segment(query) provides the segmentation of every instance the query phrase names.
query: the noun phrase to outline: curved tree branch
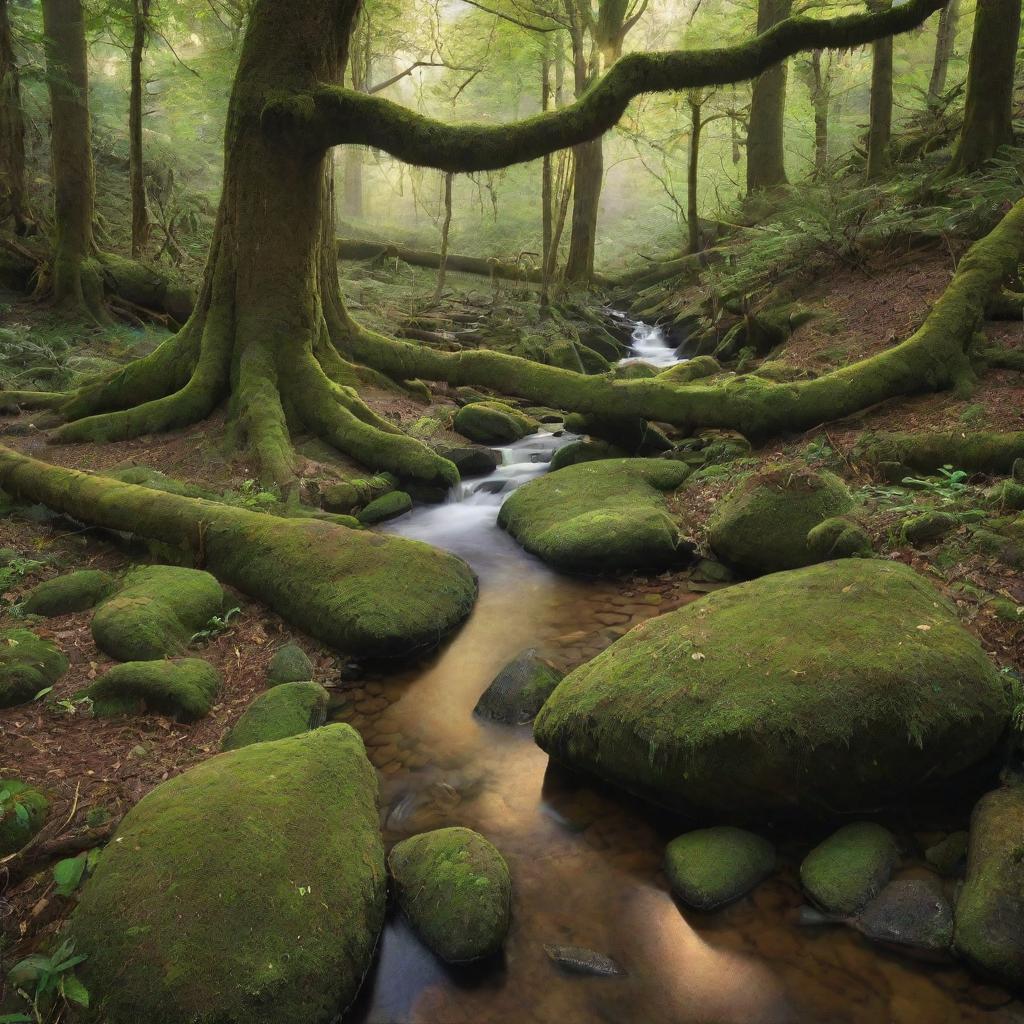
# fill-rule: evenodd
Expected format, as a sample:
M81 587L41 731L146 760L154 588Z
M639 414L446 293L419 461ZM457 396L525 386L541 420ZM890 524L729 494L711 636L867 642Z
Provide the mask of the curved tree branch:
M826 19L791 17L745 43L727 48L630 54L617 61L608 72L572 105L507 125L446 124L379 97L369 96L331 85L268 101L262 119L267 130L287 134L292 142L318 151L340 144L361 144L381 149L406 162L456 173L499 169L595 139L615 125L635 95L733 83L754 78L773 65L803 50L847 48L910 30L943 6L944 0L910 0L905 4L886 11Z

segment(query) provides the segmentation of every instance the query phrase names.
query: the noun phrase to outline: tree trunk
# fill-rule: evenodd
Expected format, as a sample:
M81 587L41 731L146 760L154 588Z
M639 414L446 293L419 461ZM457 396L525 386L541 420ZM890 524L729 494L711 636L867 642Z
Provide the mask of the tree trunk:
M875 181L885 176L890 168L889 150L891 139L893 96L893 41L891 36L872 43L873 53L869 108L868 149L866 175L868 181Z
M553 183L552 154L548 153L542 158L541 207L542 229L542 280L540 304L542 317L548 317L551 296L553 217ZM544 113L549 109L551 98L551 62L547 34L543 39L543 46L541 64L541 109Z
M352 146L346 149L344 155L344 168L342 209L346 218L363 219L365 214L363 180L363 147Z
M598 140L574 147L574 171L572 221L569 248L565 270L565 278L570 281L583 282L590 280L594 270L598 215L604 170L602 141Z
M440 300L444 288L447 268L450 228L452 217L452 196L453 174L448 173L444 175L444 215L442 227L440 254L437 281L434 296L435 303Z
M950 168L951 173L975 171L994 156L1000 146L1012 143L1012 109L1016 55L1021 22L1021 0L978 0L970 55L964 121L960 137Z
M786 62L782 61L756 78L753 86L747 142L747 193L774 188L787 183L784 147L784 122L787 76ZM757 33L761 34L790 15L794 0L759 0L758 8Z
M934 106L938 104L945 92L949 62L953 54L958 26L960 0L949 0L940 15L933 64L927 96L929 106Z
M9 0L0 0L0 222L12 218L17 235L28 234L33 228L26 181L25 126L21 97L19 71L14 53L9 12Z
M689 156L687 172L687 203L688 249L689 254L695 254L702 249L698 213L698 172L701 130L702 126L702 102L691 94L688 100L691 121L689 147Z
M130 57L129 166L132 235L131 240L131 251L133 259L138 259L142 256L149 234L149 226L144 174L142 130L143 108L143 88L142 67L144 51L147 43L150 0L133 0L133 39Z
M815 50L811 57L812 83L811 96L814 113L815 134L814 151L815 179L824 178L828 168L828 125L832 77L831 54L827 68L822 67L822 50Z

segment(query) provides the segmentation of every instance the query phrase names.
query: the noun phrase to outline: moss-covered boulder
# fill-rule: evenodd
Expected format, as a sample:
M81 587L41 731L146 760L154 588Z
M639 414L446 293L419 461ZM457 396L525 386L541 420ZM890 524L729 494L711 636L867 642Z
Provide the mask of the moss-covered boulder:
M966 879L956 905L955 945L962 956L983 973L1014 989L1024 989L1024 786L1016 785L986 794L974 809L971 822Z
M93 682L83 693L93 701L93 712L99 717L152 712L173 716L183 722L195 721L207 715L221 686L220 673L203 659L185 658L179 660L127 662L113 667Z
M326 719L328 692L316 682L287 682L276 686L256 698L224 738L222 749L231 750L252 744L287 738L321 727Z
M409 494L403 490L392 491L373 500L357 513L357 520L364 525L371 525L393 519L411 510L413 502Z
M753 474L735 487L717 507L709 523L709 541L718 556L746 575L753 576L802 567L814 563L815 557L808 544L808 533L825 520L849 512L854 502L842 480L830 473L818 473L796 465L775 467Z
M26 613L49 617L83 611L93 607L109 595L116 585L114 577L100 570L80 570L39 583L24 599L23 608Z
M1008 720L1008 705L998 673L974 637L962 627L953 609L924 578L905 565L877 560L846 559L767 577L714 592L683 608L642 623L592 661L569 673L544 706L534 724L535 739L555 760L592 773L665 804L760 814L842 812L879 804L953 776L984 758L997 745Z
M901 539L912 544L917 545L937 540L953 529L959 524L956 515L940 510L930 510L905 518L900 525L900 533Z
M496 953L502 946L511 922L511 882L508 866L498 850L483 836L467 828L450 827L414 836L395 845L388 858L388 866L396 888L398 903L414 928L429 948L446 962L461 963L479 959Z
M549 466L549 472L581 463L611 458L621 458L626 456L625 451L605 441L598 439L573 441L559 448L553 453Z
M543 704L564 676L538 657L536 650L531 649L523 652L502 668L479 699L473 712L483 718L503 724L514 725L525 724L533 720Z
M181 653L187 646L192 636L205 627L211 618L223 612L224 594L215 577L206 572L174 566L156 565L136 568L126 575L122 588L99 606L92 620L92 634L98 647L112 657L122 661L154 660Z
M17 628L0 632L0 707L9 707L30 701L41 691L54 684L69 667L68 660L50 640L40 637L29 629Z
M498 523L531 552L551 564L568 571L593 572L639 569L662 569L681 564L692 556L692 547L684 543L677 523L667 510L664 494L679 487L689 474L689 467L667 460L609 459L570 466L536 479L517 489L500 508Z
M376 803L377 781L357 732L338 723L290 739L254 744L210 759L157 787L128 813L86 885L69 929L78 951L88 956L78 970L92 997L88 1020L113 1024L280 1024L286 1021L328 1024L352 1001L369 966L385 914L386 876Z
M48 802L42 793L21 781L0 779L0 857L4 857L21 849L42 828L48 809Z
M673 893L685 904L699 910L714 910L743 896L774 871L776 858L773 845L761 837L743 829L721 826L689 832L674 839L666 848L665 867Z
M321 506L326 512L343 514L350 513L380 496L396 489L399 485L398 478L386 472L369 478L347 480L328 485L321 491Z
M879 824L861 822L844 826L809 853L801 865L800 876L804 889L815 903L827 912L847 916L855 914L880 892L888 881L899 859L899 850L894 836Z
M309 681L313 679L314 668L312 662L303 649L294 643L288 643L277 650L272 657L268 666L267 675L267 687L273 687L284 683Z
M454 429L468 439L483 444L509 444L535 432L539 426L536 420L503 403L495 401L479 401L465 406L459 410L454 419Z
M861 557L870 557L874 554L871 539L864 528L852 520L845 517L832 517L820 523L807 533L807 546L813 561L825 561L838 558Z
M488 447L466 446L456 446L440 443L434 445L434 449L443 457L455 464L462 478L485 475L494 471L501 463L501 453Z
M711 376L721 372L722 368L718 361L710 355L702 355L676 364L658 373L659 380L677 384L688 383L695 380Z

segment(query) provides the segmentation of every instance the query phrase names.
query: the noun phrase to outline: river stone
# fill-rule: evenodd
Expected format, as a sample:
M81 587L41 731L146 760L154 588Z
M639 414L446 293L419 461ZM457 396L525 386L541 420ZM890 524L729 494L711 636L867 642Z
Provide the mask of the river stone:
M509 444L537 431L539 424L530 417L503 403L495 401L478 401L461 408L454 418L453 425L455 430L472 441L482 444Z
M762 837L738 828L721 826L689 832L678 837L667 845L665 867L673 892L683 903L700 910L714 910L743 896L775 870L776 857L773 845Z
M220 673L206 661L195 657L175 660L127 662L113 667L97 679L83 693L93 700L93 711L97 717L109 717L146 711L174 716L181 722L195 721L209 714L214 700L221 687Z
M651 455L670 450L673 444L659 428L640 416L610 416L598 414L569 413L564 420L565 427L569 432L603 440L634 455Z
M287 682L276 686L260 695L252 702L226 736L222 745L223 750L233 750L250 744L287 738L321 727L326 719L328 692L316 682Z
M328 1024L352 1001L370 964L385 915L386 875L376 804L377 780L358 734L346 724L335 724L292 738L256 744L216 756L156 787L128 812L84 889L68 930L78 949L89 954L77 971L90 992L93 1018L107 1024L136 1024L141 1021L175 1024Z
M0 779L0 857L15 853L34 837L43 825L48 808L48 802L41 792L18 780Z
M811 565L817 560L808 544L808 533L825 520L848 512L854 503L844 483L830 472L817 473L797 464L772 467L753 474L734 488L718 505L709 523L710 545L721 559L749 577Z
M553 759L670 806L699 806L726 813L742 810L757 815L855 812L951 777L982 760L999 742L1009 715L999 673L944 599L920 575L902 563L847 558L718 590L678 610L640 624L596 658L566 676L534 721L535 740Z
M959 953L980 971L1014 989L1024 987L1024 786L1016 785L991 792L980 800L972 814L966 878L957 903L955 943Z
M92 620L92 634L97 645L103 652L120 661L138 661L155 660L181 653L187 646L193 635L207 626L211 618L223 611L224 593L214 576L204 571L168 565L154 565L134 569L125 576L122 589L99 606Z
M372 525L395 518L409 511L412 507L412 499L406 491L395 490L376 498L357 513L357 520L364 525Z
M938 954L948 952L953 940L953 910L936 879L903 879L889 883L851 922L858 931L871 940L924 953Z
M462 478L485 475L494 471L502 462L501 453L488 447L463 446L459 447L443 444L435 444L434 448L437 453L455 464Z
M498 521L524 548L554 566L568 571L595 572L640 569L663 569L679 565L692 558L693 546L683 541L677 523L667 510L664 493L678 488L690 473L687 466L666 460L630 459L610 459L570 466L534 479L513 492L500 508Z
M899 858L899 851L895 838L886 828L873 823L861 822L844 826L809 853L800 867L801 881L805 890L818 906L830 913L848 916L855 914L880 892L890 878Z
M107 596L115 587L115 579L109 574L99 570L80 570L39 583L26 597L22 607L26 613L49 617L83 611L93 607Z
M313 664L301 647L294 643L288 643L275 652L269 664L267 672L267 687L273 687L283 683L308 681L313 679Z
M467 828L450 827L414 836L395 845L388 858L388 866L395 883L399 905L427 946L447 963L463 963L488 956L500 950L510 925L511 915L511 881L507 864L497 849L481 835Z
M473 712L483 718L507 725L522 725L532 721L547 698L564 676L538 657L536 650L530 649L520 654L500 671L479 699Z
M18 628L0 632L0 708L18 705L30 701L41 691L53 685L69 667L69 661L50 640L40 637L30 630Z
M807 547L814 561L824 561L832 559L852 557L872 557L873 549L869 535L860 525L844 517L832 517L812 528L807 535Z
M621 449L605 441L598 439L574 441L559 448L553 453L549 466L549 471L553 471L584 462L595 461L603 459L624 457L626 453Z

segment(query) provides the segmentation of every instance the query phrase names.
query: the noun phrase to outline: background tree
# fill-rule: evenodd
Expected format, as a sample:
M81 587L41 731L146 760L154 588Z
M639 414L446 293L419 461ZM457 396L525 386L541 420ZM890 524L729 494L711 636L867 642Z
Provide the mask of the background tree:
M20 77L15 52L8 0L0 0L0 222L8 218L12 219L17 235L27 234L33 227L26 177L25 123L21 94Z
M949 64L954 52L957 31L959 19L960 0L950 0L940 13L932 69L927 94L929 105L934 106L940 102L945 93Z
M870 95L866 175L868 181L876 180L887 174L890 168L890 158L889 149L891 141L893 98L893 41L890 37L872 42L872 63ZM869 7L880 10L889 7L889 0L873 0Z
M773 188L786 183L784 125L787 77L786 61L774 65L754 81L747 138L747 193ZM791 15L794 0L758 0L757 33L761 34Z
M131 206L131 251L133 258L140 258L147 242L149 233L143 150L143 95L144 87L142 69L144 52L148 41L151 0L131 0L132 10L132 42L130 54L129 155L129 175Z

